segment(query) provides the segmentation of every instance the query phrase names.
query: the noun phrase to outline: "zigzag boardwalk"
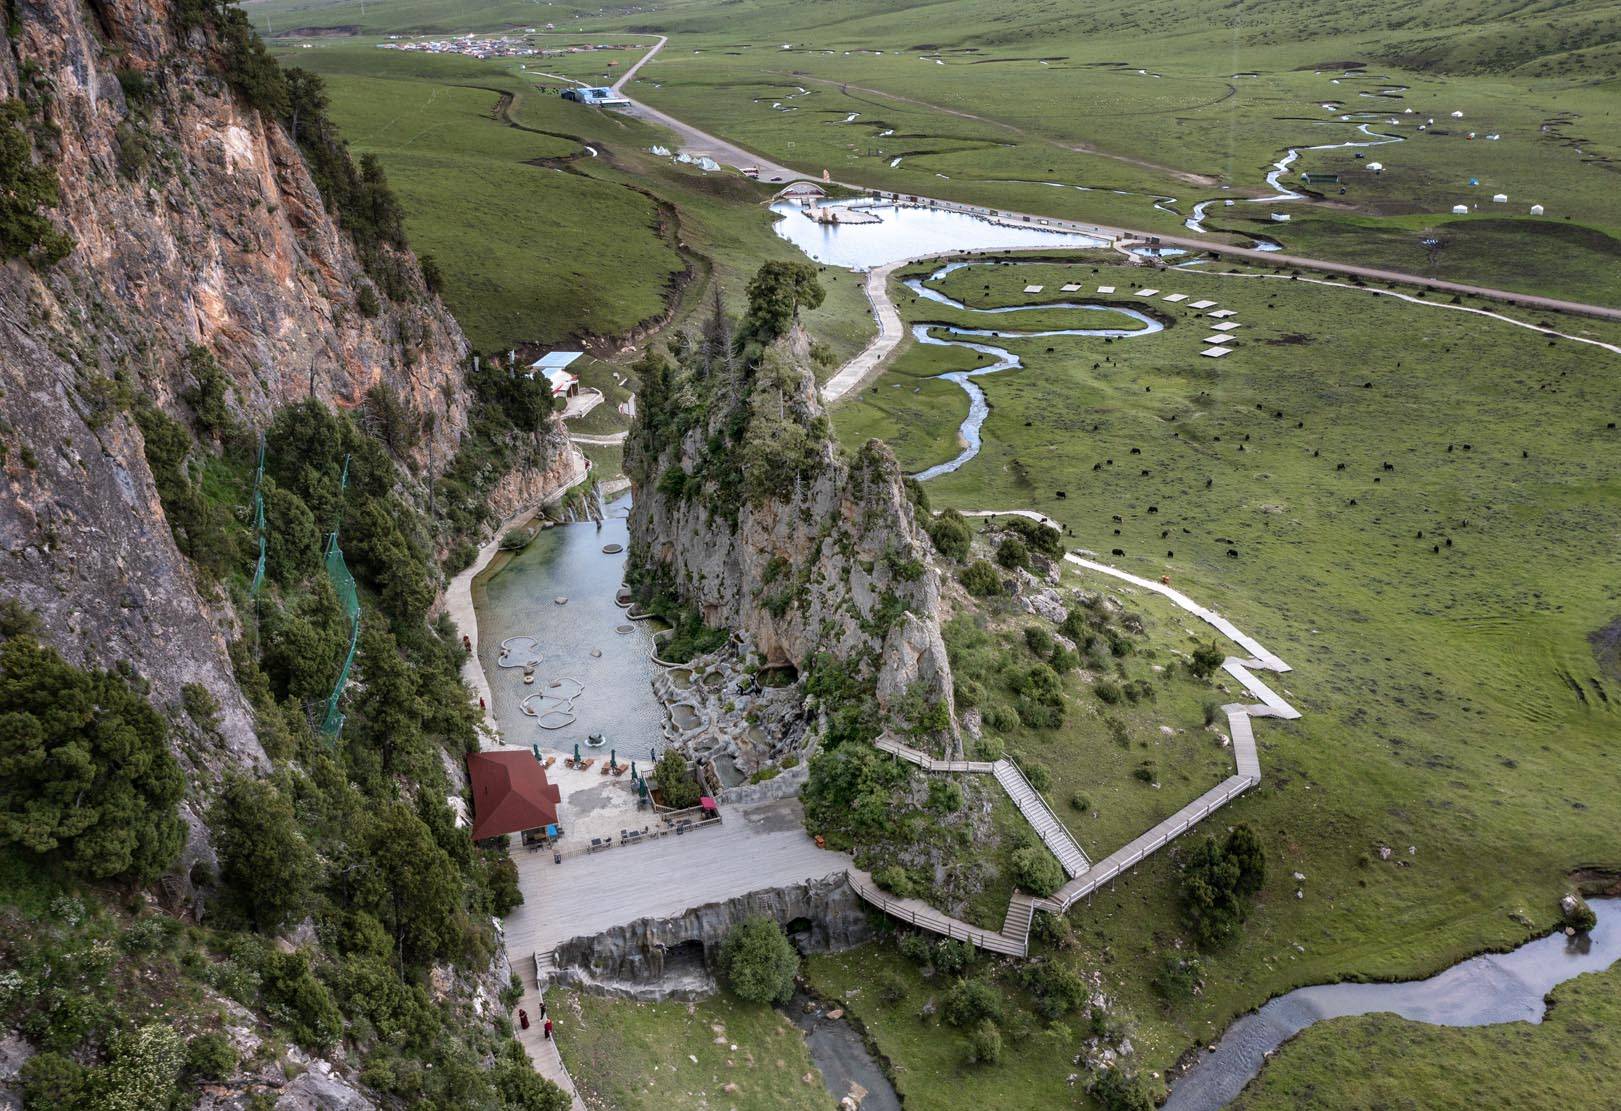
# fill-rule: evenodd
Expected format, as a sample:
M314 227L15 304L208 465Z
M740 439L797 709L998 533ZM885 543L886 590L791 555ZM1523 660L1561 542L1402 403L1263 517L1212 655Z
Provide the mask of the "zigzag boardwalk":
M1099 862L1092 864L1048 805L1012 761L1004 759L993 762L940 760L887 736L876 741L874 746L931 772L993 774L1045 845L1054 853L1070 880L1050 897L1037 899L1019 891L1013 894L1001 931L995 933L957 920L915 899L899 899L879 889L867 872L849 868L851 887L865 900L916 927L973 943L984 950L1026 956L1033 913L1038 909L1062 915L1076 902L1171 842L1226 803L1260 782L1260 767L1251 721L1255 717L1300 718L1300 713L1254 674L1252 670L1289 671L1291 667L1225 618L1166 585L1072 554L1063 558L1083 568L1106 574L1163 596L1240 645L1250 657L1227 657L1222 668L1261 702L1257 704L1234 703L1222 707L1227 714L1235 760L1235 774ZM1027 511L1009 511L1045 522L1044 516ZM997 511L972 511L972 516L995 516Z
M994 775L1041 840L1058 859L1066 875L1072 878L1086 872L1090 865L1084 853L1038 792L1032 787L1020 769L1008 759L996 761Z

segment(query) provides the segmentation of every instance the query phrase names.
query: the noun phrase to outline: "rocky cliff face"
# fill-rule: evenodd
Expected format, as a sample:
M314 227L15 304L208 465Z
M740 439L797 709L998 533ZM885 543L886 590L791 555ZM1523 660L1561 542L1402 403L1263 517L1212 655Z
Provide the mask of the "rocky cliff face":
M645 919L595 935L566 941L556 949L557 981L600 992L646 1000L700 998L715 991L714 969L722 943L734 927L751 917L765 917L782 924L802 952L829 952L853 947L872 938L872 926L865 905L842 874L754 893L699 907L671 919Z
M225 651L235 622L223 598L208 596L173 543L133 419L104 404L113 380L185 420L186 354L195 345L212 353L226 377L228 407L239 422L263 428L277 407L309 396L354 409L376 385L386 387L422 429L401 458L403 483L425 482L449 464L467 427L471 399L462 370L468 344L407 253L386 249L402 291L397 301L377 291L349 238L328 211L300 152L281 126L241 102L203 60L212 47L201 27L181 32L166 0L20 0L9 9L15 29L0 52L0 98L26 102L38 162L54 168L61 185L61 204L45 214L77 244L62 261L37 269L21 259L0 265L0 547L2 593L41 613L49 635L70 659L130 660L151 684L155 702L173 706L184 684L205 686L222 706L218 741L234 763L264 763ZM512 480L524 495L573 464L559 429L532 477Z
M631 527L633 562L649 584L660 584L697 610L707 625L743 631L770 664L805 668L819 651L828 653L876 681L879 705L893 711L911 694L951 711L951 676L940 628L940 578L894 457L884 444L871 440L847 464L836 451L816 389L803 334L796 332L766 352L756 370L715 370L684 386L705 416L668 442L645 401L639 406L637 430L628 441L626 465L635 488Z

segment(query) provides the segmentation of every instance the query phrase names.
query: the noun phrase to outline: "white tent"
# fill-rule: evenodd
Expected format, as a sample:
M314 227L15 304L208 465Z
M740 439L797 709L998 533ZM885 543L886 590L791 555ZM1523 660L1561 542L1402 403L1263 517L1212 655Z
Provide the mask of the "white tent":
M1492 199L1494 203L1506 203L1508 199L1507 194L1503 193L1494 194Z
M1369 162L1367 168L1370 172L1379 173L1384 169L1382 162Z
M1453 214L1466 214L1470 211L1467 206L1462 204L1458 204L1453 206L1451 210Z
M1544 206L1540 204L1534 204L1530 209L1530 214L1534 216L1540 216L1544 214Z
M1452 118L1462 119L1463 113L1460 111L1453 111L1451 114Z

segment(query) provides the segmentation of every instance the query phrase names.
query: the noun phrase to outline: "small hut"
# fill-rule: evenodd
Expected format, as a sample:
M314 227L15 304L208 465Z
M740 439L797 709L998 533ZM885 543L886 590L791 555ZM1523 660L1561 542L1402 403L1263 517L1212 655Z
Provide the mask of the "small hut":
M1543 205L1539 204L1533 204L1529 211L1531 216L1539 216L1543 215L1545 210Z

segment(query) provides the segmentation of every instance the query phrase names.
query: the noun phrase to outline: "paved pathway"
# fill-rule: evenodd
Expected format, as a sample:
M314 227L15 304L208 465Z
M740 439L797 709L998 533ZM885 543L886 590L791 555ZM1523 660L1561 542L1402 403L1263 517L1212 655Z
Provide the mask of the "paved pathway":
M629 434L625 430L607 434L587 434L571 433L570 438L574 443L597 446L609 446L623 444Z
M571 1097L571 1111L587 1111L562 1061L555 1040L546 1038L543 1031L544 1021L540 1016L545 987L539 980L534 960L514 960L513 970L523 984L523 993L510 1016L515 1036L524 1047L539 1074L562 1088ZM524 1010L532 1021L528 1031L522 1029L517 1013L519 1009ZM553 1017L558 1024L563 1021L562 1015Z
M673 917L693 908L761 890L818 879L844 871L850 866L850 856L817 847L805 829L799 800L792 798L750 806L724 808L724 821L641 844L621 846L590 855L569 857L554 865L551 853L514 850L524 902L506 918L507 946L514 962L551 953L560 942L649 918Z

